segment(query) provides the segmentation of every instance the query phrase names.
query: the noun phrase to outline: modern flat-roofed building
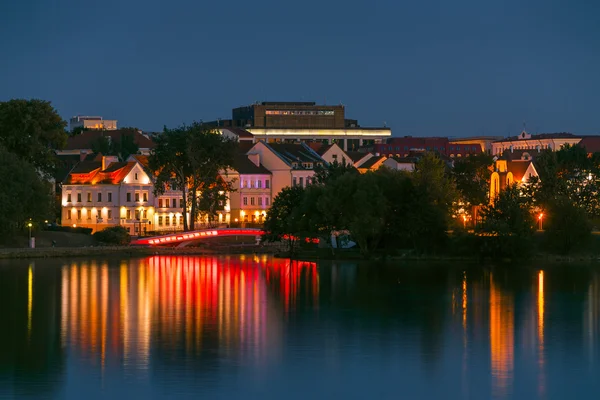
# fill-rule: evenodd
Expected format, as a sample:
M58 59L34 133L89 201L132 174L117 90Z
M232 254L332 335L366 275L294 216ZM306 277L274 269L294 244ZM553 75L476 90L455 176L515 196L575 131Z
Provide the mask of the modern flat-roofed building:
M391 129L387 127L361 127L356 120L346 118L344 105L318 105L314 102L262 102L243 107L239 107L232 110L232 119L228 119L205 122L206 125L213 126L220 129L241 128L253 135L255 142L262 140L268 143L281 143L320 142L326 144L336 143L344 150L354 150L364 146L382 143L391 136Z
M72 131L77 128L89 129L98 130L117 130L117 120L105 120L100 116L75 116L70 119L70 130Z

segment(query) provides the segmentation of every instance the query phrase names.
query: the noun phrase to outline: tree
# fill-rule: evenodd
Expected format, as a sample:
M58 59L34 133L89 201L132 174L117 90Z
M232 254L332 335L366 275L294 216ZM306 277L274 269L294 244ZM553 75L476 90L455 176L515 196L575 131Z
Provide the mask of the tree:
M547 209L546 227L545 231L547 248L562 254L568 254L577 248L585 245L589 240L591 236L591 225L585 211L585 209L571 202L568 198L562 197L553 202Z
M102 243L108 244L119 245L128 245L131 241L131 236L125 228L121 226L113 226L94 233L93 236L96 240Z
M66 123L48 101L34 99L30 100L17 99L4 102L0 102L0 144L23 160L31 164L41 173L47 176L51 176L56 164L55 150L61 149L66 145L67 135L65 129Z
M220 177L232 165L236 147L236 143L218 133L197 123L191 125L170 129L165 128L163 134L156 137L155 141L156 145L149 158L149 167L155 174L155 194L162 194L168 189L178 188L182 193L182 198L186 200L182 206L182 214L187 215L188 206L191 218L189 222L184 217L184 230L194 229L194 222L199 215L205 215L210 218L215 216L219 206L225 203L228 193L234 190L232 182L228 182Z
M23 231L30 220L35 226L39 226L47 219L51 219L52 213L52 202L51 185L42 179L34 167L13 153L0 146L0 186L2 190L0 194L0 231L0 236L5 238Z
M101 136L92 142L91 146L94 153L99 153L106 155L117 156L119 160L124 161L128 159L130 155L139 153L139 147L135 142L134 134L130 133L122 133L120 140L111 140L111 136Z
M526 256L531 250L531 240L534 230L534 221L526 200L521 195L519 188L515 185L511 185L501 192L493 205L488 205L483 207L481 213L483 220L483 224L479 227L478 232L483 241L483 251L494 256Z
M224 205L227 199L228 193L234 191L233 182L222 179L221 175L226 175L226 171L232 166L237 148L237 143L232 139L227 138L218 132L197 123L193 124L185 128L187 136L186 149L187 157L189 161L190 173L189 177L190 187L191 218L190 227L194 230L194 222L199 215L207 216L210 223L217 214L217 210Z
M285 187L274 199L271 207L268 211L265 219L263 240L266 242L276 242L282 240L287 244L290 255L294 255L296 253L299 237L303 229L301 207L300 207L303 200L304 190L301 186Z
M479 154L454 160L454 166L452 173L458 192L464 203L475 205L487 204L488 200L489 186L490 168L493 163L493 158L486 153Z
M416 186L424 190L431 202L442 210L448 216L453 203L457 198L456 186L450 175L449 169L443 160L434 153L428 152L417 162L415 170L412 176Z
M313 184L319 184L323 185L333 181L342 176L348 173L349 174L359 175L359 172L353 165L346 163L345 158L341 163L336 160L334 162L330 163L325 166L319 166L315 169L315 173L313 177Z
M184 126L173 129L164 128L163 134L159 135L155 138L155 147L152 151L149 158L149 168L155 174L154 191L156 195L163 194L166 190L176 188L182 192L182 198L187 200L187 190L188 185L191 172L191 164L189 160L189 155L187 151L187 132ZM187 201L181 203L182 211L182 215L187 216ZM184 217L184 230L188 231L188 222L186 217Z

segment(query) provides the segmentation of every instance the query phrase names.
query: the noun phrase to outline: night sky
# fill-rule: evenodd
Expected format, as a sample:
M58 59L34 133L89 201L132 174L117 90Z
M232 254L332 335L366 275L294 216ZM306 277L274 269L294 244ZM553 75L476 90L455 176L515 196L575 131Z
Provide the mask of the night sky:
M231 108L259 101L312 101L346 105L346 116L358 119L361 126L381 126L386 122L395 135L431 136L515 135L525 126L531 132L572 132L580 134L599 134L600 74L600 6L597 2L540 0L454 1L443 0L383 1L274 1L42 0L0 0L0 100L35 97L50 100L65 119L77 114L102 116L107 119L119 119L119 126L134 126L151 131L203 119L230 118Z

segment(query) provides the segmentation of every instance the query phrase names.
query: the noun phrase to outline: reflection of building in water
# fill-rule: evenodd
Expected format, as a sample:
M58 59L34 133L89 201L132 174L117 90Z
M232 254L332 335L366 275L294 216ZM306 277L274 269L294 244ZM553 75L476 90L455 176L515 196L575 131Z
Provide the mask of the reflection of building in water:
M495 397L500 397L508 395L512 388L514 361L514 302L511 295L503 292L494 280L493 276L490 276L490 297L489 301L490 307L490 339L491 361L492 383L492 392Z
M202 348L202 342L206 340L218 340L220 349L235 357L249 356L259 360L278 347L281 333L280 319L274 304L267 299L267 281L278 280L286 308L295 304L301 281L311 282L307 292L318 296L318 277L315 263L302 263L254 257L186 257L156 256L129 264L124 261L116 268L105 263L75 263L62 268L61 325L61 345L71 351L77 351L103 366L108 362L122 362L126 368L147 368L151 358L152 348L183 350L188 354L197 354ZM262 277L263 267L267 280Z

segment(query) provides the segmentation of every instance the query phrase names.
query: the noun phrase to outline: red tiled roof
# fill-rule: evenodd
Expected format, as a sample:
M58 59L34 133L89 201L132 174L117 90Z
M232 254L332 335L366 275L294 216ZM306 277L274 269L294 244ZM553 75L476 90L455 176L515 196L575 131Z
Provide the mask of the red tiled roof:
M102 137L110 137L112 141L120 141L123 135L134 135L134 141L138 146L140 148L154 148L155 146L154 142L138 132L127 130L99 131L101 130L90 130L88 131L84 131L79 135L72 136L68 138L65 150L72 150L91 149L93 143Z
M71 184L120 184L136 164L135 162L121 162L111 163L105 170L101 171L101 162L95 162L83 161L77 165L69 175L66 183Z

